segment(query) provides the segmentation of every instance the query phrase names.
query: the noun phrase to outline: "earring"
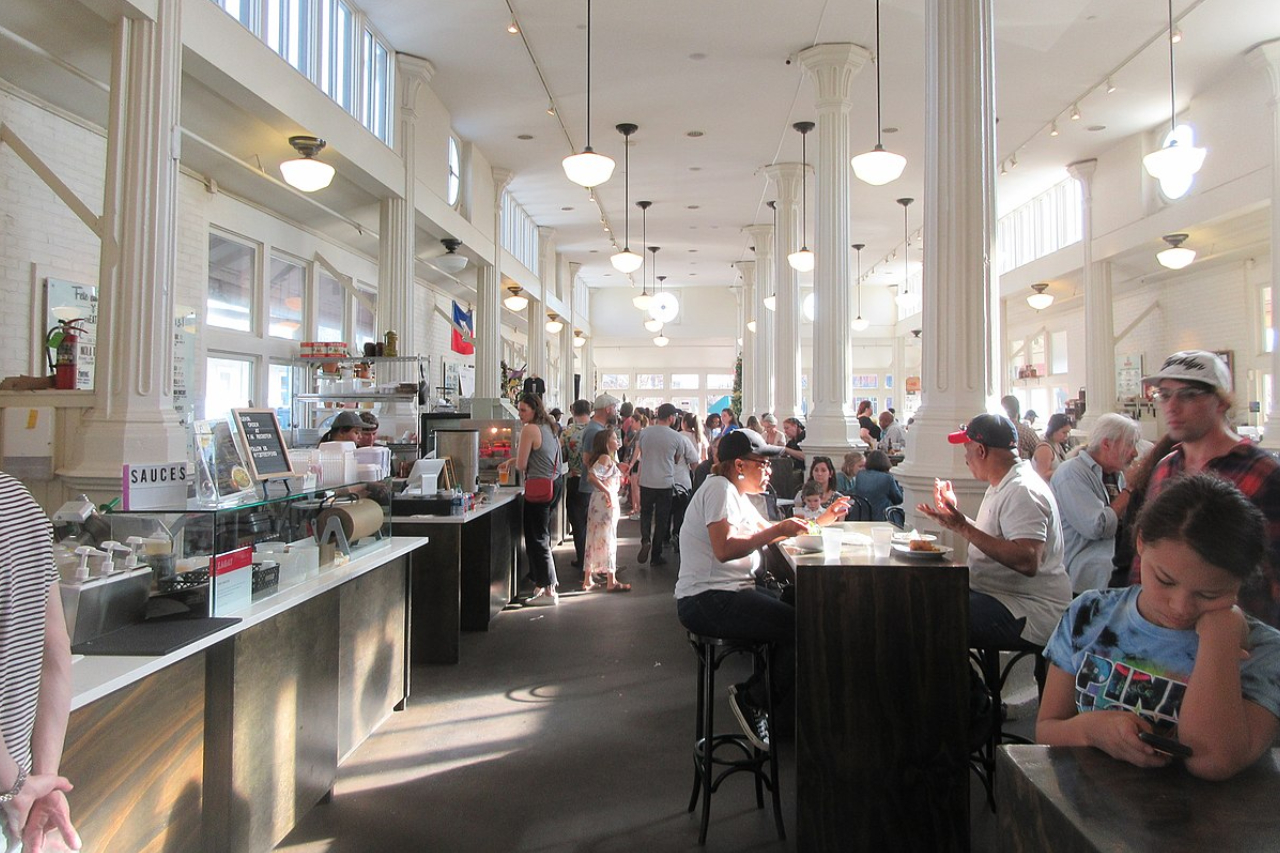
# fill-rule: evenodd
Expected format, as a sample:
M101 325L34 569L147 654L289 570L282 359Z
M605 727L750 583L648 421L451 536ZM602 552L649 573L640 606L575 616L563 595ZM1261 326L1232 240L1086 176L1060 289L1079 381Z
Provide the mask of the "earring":
M737 476L738 481L739 480L745 480L745 474L739 472Z

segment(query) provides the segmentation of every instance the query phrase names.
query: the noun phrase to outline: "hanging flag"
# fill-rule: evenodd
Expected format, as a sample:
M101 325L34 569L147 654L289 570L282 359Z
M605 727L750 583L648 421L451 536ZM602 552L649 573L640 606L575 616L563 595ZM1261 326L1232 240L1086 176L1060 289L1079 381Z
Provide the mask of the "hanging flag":
M474 354L475 346L473 312L463 310L455 300L452 304L452 319L451 350L457 353L467 355Z

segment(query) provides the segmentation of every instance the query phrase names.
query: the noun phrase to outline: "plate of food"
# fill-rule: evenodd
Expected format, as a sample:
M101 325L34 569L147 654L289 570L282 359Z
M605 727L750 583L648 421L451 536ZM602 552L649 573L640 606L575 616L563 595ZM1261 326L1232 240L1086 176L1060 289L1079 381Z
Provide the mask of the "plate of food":
M937 536L930 534L924 534L914 531L907 531L895 532L892 537L892 541L896 543L907 544L913 540L920 540L928 542L936 542Z
M787 544L802 553L816 553L823 551L823 537L819 534L803 534L791 538Z
M922 539L916 539L906 543L892 543L892 551L900 557L911 559L918 559L941 558L949 556L953 549L949 547L936 545L936 542Z

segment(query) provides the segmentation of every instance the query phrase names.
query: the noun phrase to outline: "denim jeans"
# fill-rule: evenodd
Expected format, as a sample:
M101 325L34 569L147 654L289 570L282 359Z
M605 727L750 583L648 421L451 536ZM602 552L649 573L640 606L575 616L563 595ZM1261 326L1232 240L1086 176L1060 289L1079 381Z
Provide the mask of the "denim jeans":
M775 701L780 703L789 700L794 690L796 662L796 616L794 607L781 601L775 591L755 587L735 591L713 590L677 599L677 614L683 626L694 633L726 639L763 640L773 642L771 677ZM767 707L763 678L753 674L745 686L750 701L758 707Z
M1029 644L1020 637L1026 622L1025 617L1015 619L1007 608L997 599L989 595L979 592L970 591L969 644L971 648L1016 649Z
M546 504L539 504L524 502L522 522L531 580L535 586L555 588L557 579L551 547L550 534L551 514L562 491L563 479L557 478L554 484L552 501Z
M652 557L660 557L668 540L670 529L670 518L673 488L652 488L641 486L641 543L653 543Z

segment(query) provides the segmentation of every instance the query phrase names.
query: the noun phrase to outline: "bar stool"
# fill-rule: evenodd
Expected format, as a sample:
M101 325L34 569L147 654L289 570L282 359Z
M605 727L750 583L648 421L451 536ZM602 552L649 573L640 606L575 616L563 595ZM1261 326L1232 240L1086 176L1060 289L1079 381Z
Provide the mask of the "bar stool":
M1005 710L1002 697L1003 689L1014 666L1025 657L1034 656L1035 664L1034 674L1038 693L1042 697L1047 675L1047 662L1043 656L1043 647L1028 642L1015 647L1005 648L991 647L970 649L970 658L976 665L991 702L988 732L983 744L970 755L970 765L986 788L989 809L995 813L994 787L996 766L996 750L1002 743L1029 744L1033 742L1024 737L1004 732ZM1012 652L1012 657L1001 667L1001 652Z
M758 749L743 734L715 734L714 711L716 702L715 675L720 666L731 654L751 655L755 672L764 674L765 691L769 696L767 711L773 722L772 686L770 680L771 644L765 641L733 640L688 633L688 640L698 659L698 688L693 757L695 772L693 789L687 811L692 813L701 797L702 813L698 845L705 845L709 822L711 798L724 779L736 773L747 772L754 776L757 808L764 808L763 790L770 789L778 839L785 839L779 789L776 736L771 734L768 751Z

